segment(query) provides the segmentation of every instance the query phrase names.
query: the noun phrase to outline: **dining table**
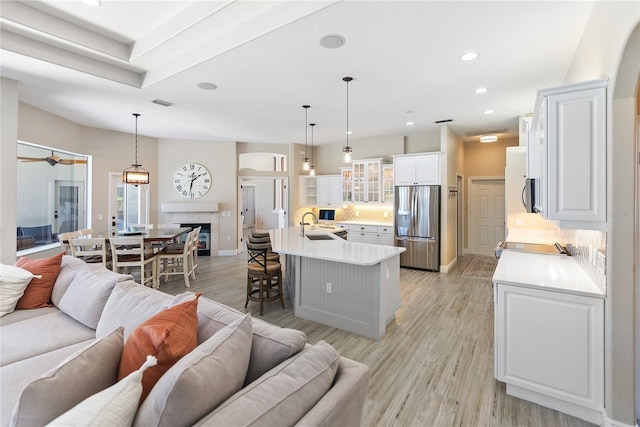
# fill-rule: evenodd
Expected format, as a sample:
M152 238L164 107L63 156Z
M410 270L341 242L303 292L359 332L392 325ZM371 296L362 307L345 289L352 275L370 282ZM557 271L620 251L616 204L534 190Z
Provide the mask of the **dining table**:
M128 231L122 230L118 231L118 237L129 237L142 236L145 243L166 243L172 241L185 234L191 231L191 227L177 227L175 228L157 228L134 231Z

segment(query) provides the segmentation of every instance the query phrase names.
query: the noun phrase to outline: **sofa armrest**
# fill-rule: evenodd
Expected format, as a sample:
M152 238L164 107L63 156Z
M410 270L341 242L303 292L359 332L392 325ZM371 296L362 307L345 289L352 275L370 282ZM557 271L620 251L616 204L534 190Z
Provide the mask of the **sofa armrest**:
M328 427L339 426L343 427L360 425L364 405L367 393L369 381L369 367L363 364L340 356L340 361L333 386L327 392L305 416L299 420L296 426L324 426Z

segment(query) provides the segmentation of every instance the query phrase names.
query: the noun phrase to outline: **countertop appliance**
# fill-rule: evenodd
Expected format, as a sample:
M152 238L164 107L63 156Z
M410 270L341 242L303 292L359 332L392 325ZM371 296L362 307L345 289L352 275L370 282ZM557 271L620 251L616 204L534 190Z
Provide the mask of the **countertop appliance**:
M395 225L395 246L406 248L406 251L400 254L400 266L435 271L439 271L440 265L440 185L430 186L395 186L395 209L394 213Z
M568 254L567 250L561 245L559 243L549 244L514 242L500 241L495 248L495 254L496 258L500 258L503 250L512 250L516 251L534 253L554 255L562 255L567 256Z

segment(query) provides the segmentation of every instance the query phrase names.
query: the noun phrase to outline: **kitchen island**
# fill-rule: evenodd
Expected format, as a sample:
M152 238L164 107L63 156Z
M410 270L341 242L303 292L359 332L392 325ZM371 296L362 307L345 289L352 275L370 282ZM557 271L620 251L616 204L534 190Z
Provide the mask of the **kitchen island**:
M400 274L399 255L406 249L388 246L348 242L334 234L345 229L338 227L321 227L314 225L305 227L304 237L300 227L269 230L273 251L286 257L285 280L292 301L295 316L341 329L377 340L383 336L387 325L394 320L396 311L401 304L400 293Z

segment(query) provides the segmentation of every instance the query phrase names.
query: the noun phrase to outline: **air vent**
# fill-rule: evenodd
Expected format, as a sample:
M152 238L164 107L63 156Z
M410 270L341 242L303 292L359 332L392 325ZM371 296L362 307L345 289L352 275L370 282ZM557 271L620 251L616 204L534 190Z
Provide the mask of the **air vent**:
M498 134L507 133L507 128L502 128L504 129L497 129L479 130L475 131L465 132L465 136L470 137L478 136L482 135L491 134Z
M438 120L434 122L437 124L445 123L449 122L451 122L454 120L452 119L444 119L442 120Z
M158 99L156 99L152 101L152 103L166 107L172 106L173 104L173 103L166 101Z

